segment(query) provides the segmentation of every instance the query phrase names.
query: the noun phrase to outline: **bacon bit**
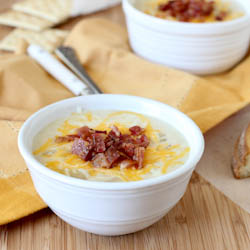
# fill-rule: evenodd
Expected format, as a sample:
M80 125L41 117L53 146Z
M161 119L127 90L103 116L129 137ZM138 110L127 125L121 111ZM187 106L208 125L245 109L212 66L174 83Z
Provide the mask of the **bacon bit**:
M117 147L120 144L121 134L119 130L116 126L112 126L112 128L110 132L109 132L107 137L106 138L105 143L107 148L113 145Z
M91 161L94 166L97 167L111 168L113 163L115 163L120 157L120 153L112 146L108 148L108 150L104 153L98 153Z
M147 148L150 143L150 142L148 138L145 134L141 135L140 136L136 138L136 143L141 147Z
M101 168L108 168L112 165L107 161L107 159L104 153L98 153L98 155L97 153L91 161L94 167Z
M189 22L192 19L196 19L200 21L204 21L206 17L210 16L215 10L215 2L213 1L199 0L170 0L165 3L161 4L158 6L158 10L163 13L166 13L166 16L176 17L179 21ZM224 11L223 13L223 11L215 17L216 20L221 21L225 19L225 18L228 13Z
M129 129L130 133L135 136L142 134L144 132L144 128L143 130L140 126L134 126L130 128Z
M122 136L121 134L121 141L127 143L131 143L135 144L135 140L131 135L127 134L123 134Z
M75 139L73 144L72 147L72 153L77 155L82 159L86 161L88 161L90 158L93 147L89 142L82 139L83 138L77 138L79 139Z
M124 160L120 162L120 168L123 169L135 166L137 166L137 162L132 160L127 159L125 160Z
M117 137L120 137L121 134L118 128L114 125L111 127L111 133Z
M132 159L134 154L135 146L136 148L135 144L131 143L127 143L125 142L121 144L120 149L121 151L125 153L125 155L126 155L130 158Z
M143 166L143 161L144 157L145 149L144 147L139 147L135 149L133 159L135 161L138 163L138 169L141 169Z
M107 159L110 164L111 165L115 163L120 157L120 154L118 150L113 146L109 147L105 153L105 155Z
M107 135L107 131L97 131L86 126L77 129L77 134L64 136L65 137L57 137L55 142L67 142L74 141L72 147L72 153L79 156L82 160L87 161L91 161L94 167L111 168L120 163L120 168L124 168L133 166L137 168L142 168L143 164L144 154L145 150L150 143L148 137L144 133L144 129L138 126L134 126L129 128L130 134L122 134L116 126L112 126L111 130Z
M108 135L105 140L105 144L106 148L107 148L114 144L115 141L113 139L110 135Z
M91 129L87 126L83 126L84 127L80 127L78 130L77 128L77 135L84 139L85 139L95 132L95 131Z
M106 151L106 147L105 143L106 135L102 133L96 133L92 135L93 142L92 142L94 146L94 151L98 153L101 153Z
M107 131L94 130L95 133L107 134Z
M55 140L56 143L69 142L73 141L77 138L80 138L78 137L80 136L76 135L72 134L74 135L59 136L56 137Z
M225 18L227 14L227 12L223 11L222 11L215 17L217 21L223 21Z

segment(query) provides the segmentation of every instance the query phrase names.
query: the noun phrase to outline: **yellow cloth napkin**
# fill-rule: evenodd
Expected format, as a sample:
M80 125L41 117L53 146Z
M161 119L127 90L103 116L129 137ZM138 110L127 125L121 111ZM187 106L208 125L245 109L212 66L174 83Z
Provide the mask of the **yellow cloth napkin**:
M34 112L43 106L59 100L73 96L72 94L53 79L32 60L28 56L0 56L0 137L1 139L0 146L0 225L4 224L25 216L46 207L46 206L37 194L35 190L23 159L19 153L17 145L17 138L18 132L24 120Z
M250 97L250 58L248 57L234 69L224 74L202 78L154 64L144 60L132 53L129 47L127 34L126 30L111 22L103 19L89 19L78 23L68 37L65 44L71 46L76 50L80 60L91 76L105 93L118 93L142 96L158 100L171 105L181 110L190 116L199 126L205 132L223 120L249 103ZM1 56L0 61L0 134L1 138L0 149L0 225L32 213L46 206L37 195L34 189L25 164L17 150L17 134L22 123L31 113L48 104L72 96L72 94L52 78L31 59L26 56Z

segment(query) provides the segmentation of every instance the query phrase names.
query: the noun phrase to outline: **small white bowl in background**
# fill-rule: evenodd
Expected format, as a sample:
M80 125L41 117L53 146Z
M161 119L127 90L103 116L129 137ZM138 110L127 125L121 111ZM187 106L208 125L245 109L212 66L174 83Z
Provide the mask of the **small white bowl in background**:
M135 53L144 58L151 61L199 75L207 75L222 72L228 70L236 64L245 56L249 46L250 36L250 2L245 0L229 1L235 11L242 11L244 15L236 19L229 21L209 23L189 23L165 20L143 13L141 9L143 5L148 0L123 0L123 9L125 13L130 42L131 46Z
M145 228L151 225L160 219L180 200L184 193L193 171L197 163L200 159L204 149L204 142L202 133L193 121L181 112L167 105L148 99L138 97L122 95L113 95L103 94L78 97L67 99L48 106L35 113L24 123L19 133L18 142L19 149L29 169L33 182L38 193L44 201L56 214L71 225L83 230L97 234L106 235L120 235L134 232ZM142 181L113 183L88 181L67 176L51 170L43 165L34 157L32 148L33 140L40 130L52 122L60 118L66 118L73 112L79 111L79 107L88 110L126 110L135 112L150 116L169 124L175 128L184 136L188 143L190 148L189 156L185 164L174 171L162 176Z

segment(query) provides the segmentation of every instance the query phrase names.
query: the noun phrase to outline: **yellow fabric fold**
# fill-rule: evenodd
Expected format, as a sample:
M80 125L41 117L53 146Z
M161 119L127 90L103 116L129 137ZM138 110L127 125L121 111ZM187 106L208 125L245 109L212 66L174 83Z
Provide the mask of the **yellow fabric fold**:
M135 55L130 49L126 30L118 25L104 19L87 19L78 23L73 29L66 40L65 45L74 47L81 62L92 78L105 93L114 93L136 95L151 98L168 104L181 110L191 117L199 126L205 132L248 104L250 100L250 61L249 56L231 71L218 75L206 77L200 77L149 62ZM1 138L0 149L0 225L30 214L46 206L36 193L24 162L18 151L17 144L18 130L27 117L40 108L53 102L73 96L70 92L50 76L30 58L24 55L17 56L0 56L0 134Z
M166 103L179 109L189 115L199 125L204 133L230 115L249 103L250 97L250 84L248 67L250 66L250 59L248 58L231 71L220 75L208 77L200 77L152 63L141 58L134 54L130 49L126 30L118 25L103 19L90 19L79 23L72 31L66 40L65 44L72 47L76 50L80 60L91 76L99 85L105 93L119 93L135 95L151 98Z
M18 56L10 55L10 56L0 56L0 136L1 140L0 147L0 213L0 225L10 222L33 213L47 206L37 194L35 190L30 176L24 161L19 152L17 144L17 138L19 130L23 122L34 112L40 108L53 102L74 96L60 84L52 78L39 66L31 59L24 55Z

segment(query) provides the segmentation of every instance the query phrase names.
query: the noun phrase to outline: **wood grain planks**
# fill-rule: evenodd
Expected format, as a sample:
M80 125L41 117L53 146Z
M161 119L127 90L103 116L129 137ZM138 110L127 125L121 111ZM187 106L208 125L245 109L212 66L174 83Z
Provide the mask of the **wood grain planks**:
M48 208L29 217L20 220L0 228L0 249L38 250L53 249L87 249L96 250L100 249L115 250L119 249L130 250L141 250L145 249L154 250L159 249L180 250L184 249L191 250L215 250L219 249L228 250L235 250L233 249L245 250L249 249L250 243L250 215L233 203L198 175L194 173L185 196L162 220L147 229L137 233L124 236L112 237L105 237L95 235L78 230L65 223L55 215Z

